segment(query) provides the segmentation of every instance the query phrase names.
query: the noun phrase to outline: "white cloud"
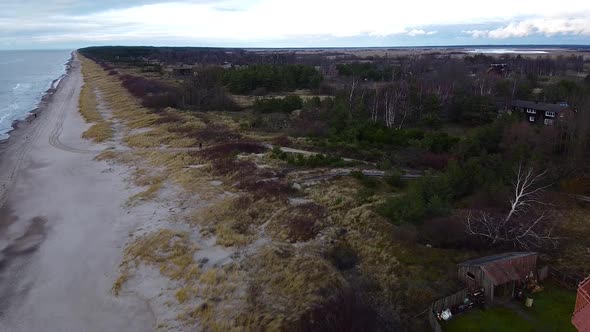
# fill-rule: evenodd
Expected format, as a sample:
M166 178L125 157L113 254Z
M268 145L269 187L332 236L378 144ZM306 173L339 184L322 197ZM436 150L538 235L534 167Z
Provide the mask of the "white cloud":
M261 41L294 39L313 36L350 37L363 35L384 36L404 34L414 37L437 34L435 30L429 31L426 27L462 24L477 24L493 22L503 22L502 28L486 30L468 30L464 32L476 38L503 38L528 36L535 33L549 35L567 34L590 35L590 0L565 0L558 2L551 0L496 0L492 7L486 2L475 3L471 0L423 0L399 2L384 0L365 0L361 2L334 0L232 0L208 1L180 0L158 3L151 4L119 9L108 9L90 14L78 15L40 15L33 10L17 17L0 13L0 37L26 33L37 41L49 43L62 41L79 42L130 40L146 41L172 39L190 42L208 40L234 41L246 43ZM576 9L576 14L568 13L572 9ZM486 9L482 10L480 5L485 5ZM60 0L66 2L76 0Z
M438 31L426 31L422 29L413 29L409 31L408 30L407 35L414 37L415 36L420 36L427 35L429 36L438 33Z
M543 35L549 37L559 35L577 35L590 36L590 16L582 18L550 18L528 19L516 22L512 22L502 27L491 30L471 30L463 32L471 35L475 38L491 38L495 39L520 38L536 35Z
M466 30L461 32L471 35L474 38L484 38L488 36L488 30Z

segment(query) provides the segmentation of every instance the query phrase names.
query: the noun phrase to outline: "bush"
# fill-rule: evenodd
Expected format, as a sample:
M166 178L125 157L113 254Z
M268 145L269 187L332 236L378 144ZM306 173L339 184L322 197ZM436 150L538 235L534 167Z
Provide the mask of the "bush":
M200 151L196 152L197 155L206 159L211 160L227 158L240 153L253 154L257 154L265 152L268 150L265 146L254 142L232 142L234 143L229 143L217 145L212 147L206 148Z
M286 331L307 331L311 332L332 331L383 331L388 330L383 325L377 312L370 307L353 289L345 288L318 305L314 305L289 326L284 329Z
M387 184L394 188L404 188L406 184L402 178L402 176L401 172L396 171L391 175L387 177L386 176L386 180Z
M317 235L318 231L315 224L315 221L311 218L303 216L295 216L288 219L286 223L287 228L288 232L288 239L294 242L301 241L307 241L313 238Z
M410 166L421 168L431 169L436 170L442 170L446 168L450 159L451 159L451 154L438 154L430 152L425 152L427 153L422 153L417 155L415 159L410 161Z
M295 110L303 108L303 100L298 96L288 96L284 98L258 98L254 101L253 108L256 111L263 113L288 112L291 112Z
M377 164L377 168L380 170L386 171L391 169L392 168L392 164L390 160L388 159L383 159Z
M450 209L450 200L452 196L452 191L446 176L426 176L411 183L406 194L402 196L397 196L390 198L378 208L378 212L392 221L397 224L409 223L420 224L424 219L444 215L448 213Z
M208 123L205 128L193 129L186 133L188 137L197 139L200 142L210 142L214 143L225 142L233 140L237 140L241 138L241 135L224 124Z
M431 152L436 153L441 153L450 151L459 141L459 138L451 136L446 133L442 132L436 132L432 133L430 132L425 134L423 138L419 143L420 146L426 149Z
M357 179L364 187L369 189L373 189L377 188L379 184L378 180L372 177L366 175L361 171L353 171L349 174L354 178Z
M339 241L326 252L326 258L330 260L338 270L347 270L355 267L358 262L358 257L356 253L349 244L345 242Z
M434 129L439 129L442 125L443 123L439 116L435 114L427 114L422 117L422 122L424 125Z
M279 147L274 147L270 157L282 160L294 166L315 168L316 167L343 167L349 164L340 157L332 155L328 155L318 154L306 156L302 154L296 154L283 152Z

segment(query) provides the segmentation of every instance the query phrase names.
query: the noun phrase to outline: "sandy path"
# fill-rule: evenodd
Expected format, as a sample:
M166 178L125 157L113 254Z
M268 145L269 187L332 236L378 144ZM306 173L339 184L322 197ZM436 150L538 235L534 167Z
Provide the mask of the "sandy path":
M5 206L0 211L0 331L151 331L156 323L147 301L132 295L125 295L115 298L109 291L118 274L118 266L124 246L129 234L141 222L153 217L158 207L146 204L131 210L123 206L127 198L138 191L124 182L126 168L92 160L101 147L81 139L80 135L88 126L77 112L78 98L82 82L79 62L74 60L70 74L63 80L48 106L34 122L12 133L10 141L2 147L0 158L0 204Z

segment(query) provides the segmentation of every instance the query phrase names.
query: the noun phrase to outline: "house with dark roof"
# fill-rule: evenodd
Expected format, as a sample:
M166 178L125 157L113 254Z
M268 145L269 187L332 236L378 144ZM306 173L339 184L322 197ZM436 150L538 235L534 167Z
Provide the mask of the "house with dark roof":
M546 125L554 124L557 120L568 117L573 112L574 112L568 104L564 102L552 104L553 103L545 103L534 101L516 100L512 102L512 107L513 111L523 113L529 123L542 123Z
M509 252L507 253L499 254L466 261L458 265L458 278L466 284L468 291L472 291L484 288L488 303L492 303L495 297L513 297L517 284L524 281L531 272L536 273L538 254L533 252Z
M579 284L578 290L575 308L572 318L572 322L575 327L581 332L590 332L590 276L583 281Z

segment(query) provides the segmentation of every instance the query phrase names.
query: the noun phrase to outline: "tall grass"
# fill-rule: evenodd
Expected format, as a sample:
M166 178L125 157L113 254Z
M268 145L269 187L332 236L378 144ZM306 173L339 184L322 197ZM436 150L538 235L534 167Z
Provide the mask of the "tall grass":
M82 58L82 72L85 83L81 89L79 101L79 111L87 123L92 123L92 126L82 134L82 137L97 142L103 142L112 138L114 133L112 129L112 124L110 121L106 121L98 110L98 105L95 82L98 77L93 71L93 63L86 59Z

